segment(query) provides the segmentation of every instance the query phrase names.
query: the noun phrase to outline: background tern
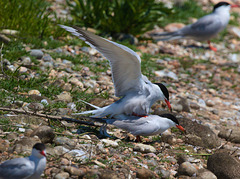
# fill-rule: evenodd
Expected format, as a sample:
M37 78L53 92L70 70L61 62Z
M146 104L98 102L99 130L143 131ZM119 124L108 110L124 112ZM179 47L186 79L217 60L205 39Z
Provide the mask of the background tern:
M122 97L121 99L110 105L102 108L96 107L98 109L83 112L77 114L86 114L90 113L94 114L93 117L103 117L109 115L112 117L115 115L122 114L131 115L144 116L148 114L153 103L158 100L164 100L167 104L168 107L171 111L171 106L169 102L169 93L167 89L163 84L159 83L154 84L149 81L146 76L141 73L141 60L138 54L133 51L127 47L122 45L103 38L81 29L77 27L70 27L62 25L59 26L70 32L74 35L83 40L92 47L99 51L102 55L108 59L110 63L112 72L112 78L114 83L115 91L115 95L118 97Z
M0 179L40 179L40 177L44 170L46 166L46 156L45 145L41 143L36 143L33 147L31 156L23 158L17 158L3 162L0 166Z
M171 114L163 114L161 115L149 115L145 117L131 116L122 115L116 116L115 115L116 119L115 119L93 118L93 120L100 122L104 122L107 124L111 124L117 127L125 130L129 132L137 137L137 141L141 142L140 136L150 136L160 134L172 127L176 127L182 131L184 132L184 128L180 125L179 126L179 122L175 116ZM100 129L100 132L104 134L105 136L109 136L106 132L106 125Z
M186 26L176 31L167 33L159 33L153 34L153 38L159 41L176 40L174 39L188 38L193 39L199 41L204 41L208 40L209 48L214 51L218 51L215 47L211 46L210 39L214 37L226 27L228 23L230 18L230 14L229 12L232 6L233 7L240 7L237 5L230 5L229 3L225 2L219 2L214 6L213 11L212 13L201 18L196 22L192 24ZM166 36L162 38L157 38L161 36Z

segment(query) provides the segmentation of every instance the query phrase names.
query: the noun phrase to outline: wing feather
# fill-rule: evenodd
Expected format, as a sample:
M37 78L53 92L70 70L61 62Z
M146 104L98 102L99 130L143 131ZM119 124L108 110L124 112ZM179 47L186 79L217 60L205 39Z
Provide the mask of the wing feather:
M76 27L72 28L67 26L61 25L59 26L63 28L88 43L89 45L97 50L105 57L110 61L112 72L112 76L114 84L115 90L115 95L119 97L124 95L132 91L137 91L142 90L144 83L142 79L141 68L141 60L138 54L137 54L132 50L127 47L122 45L103 38L86 31L80 28Z

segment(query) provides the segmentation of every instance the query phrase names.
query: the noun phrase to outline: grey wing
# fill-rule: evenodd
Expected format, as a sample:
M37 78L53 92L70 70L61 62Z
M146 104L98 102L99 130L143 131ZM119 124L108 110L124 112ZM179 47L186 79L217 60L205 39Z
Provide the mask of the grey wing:
M5 162L0 165L0 179L24 179L30 176L34 173L34 164L30 162L30 161L25 158L17 158Z
M203 36L208 35L215 34L220 30L221 30L222 25L221 21L217 17L212 14L210 14L201 18L196 22L181 29L181 33L185 36Z
M146 136L150 135L158 130L158 127L149 121L147 118L143 117L136 120L116 120L112 122L113 125L117 127L125 130L133 134L134 135L141 135Z
M141 60L138 54L137 54L132 50L127 47L108 40L100 37L89 32L82 30L81 28L75 27L74 28L62 25L59 26L70 32L74 35L85 41L89 45L97 50L110 61L112 71L113 79L115 90L115 95L119 97L124 96L127 92L136 91L142 90L144 83L142 79L141 68Z

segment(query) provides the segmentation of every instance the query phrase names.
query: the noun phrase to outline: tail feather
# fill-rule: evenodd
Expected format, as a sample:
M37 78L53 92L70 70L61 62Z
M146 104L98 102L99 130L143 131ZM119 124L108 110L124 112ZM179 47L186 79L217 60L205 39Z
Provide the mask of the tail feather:
M182 31L175 31L173 32L168 32L160 33L156 33L152 34L153 39L157 41L165 41L178 39L183 38L183 36L181 32Z
M184 37L180 35L177 36L172 36L164 38L155 38L156 41L167 41L171 40L180 39Z
M99 109L100 107L94 105L83 100L80 99L78 100L86 104L87 104L92 107L96 109Z

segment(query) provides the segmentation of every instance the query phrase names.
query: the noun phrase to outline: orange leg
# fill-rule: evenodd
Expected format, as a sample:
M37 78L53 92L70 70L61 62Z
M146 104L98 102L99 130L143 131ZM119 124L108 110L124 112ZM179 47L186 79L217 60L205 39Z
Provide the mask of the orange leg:
M142 142L141 138L138 134L136 137L136 141L138 142Z
M209 47L209 48L215 52L217 51L217 48L216 48L212 46L210 41L208 41Z

